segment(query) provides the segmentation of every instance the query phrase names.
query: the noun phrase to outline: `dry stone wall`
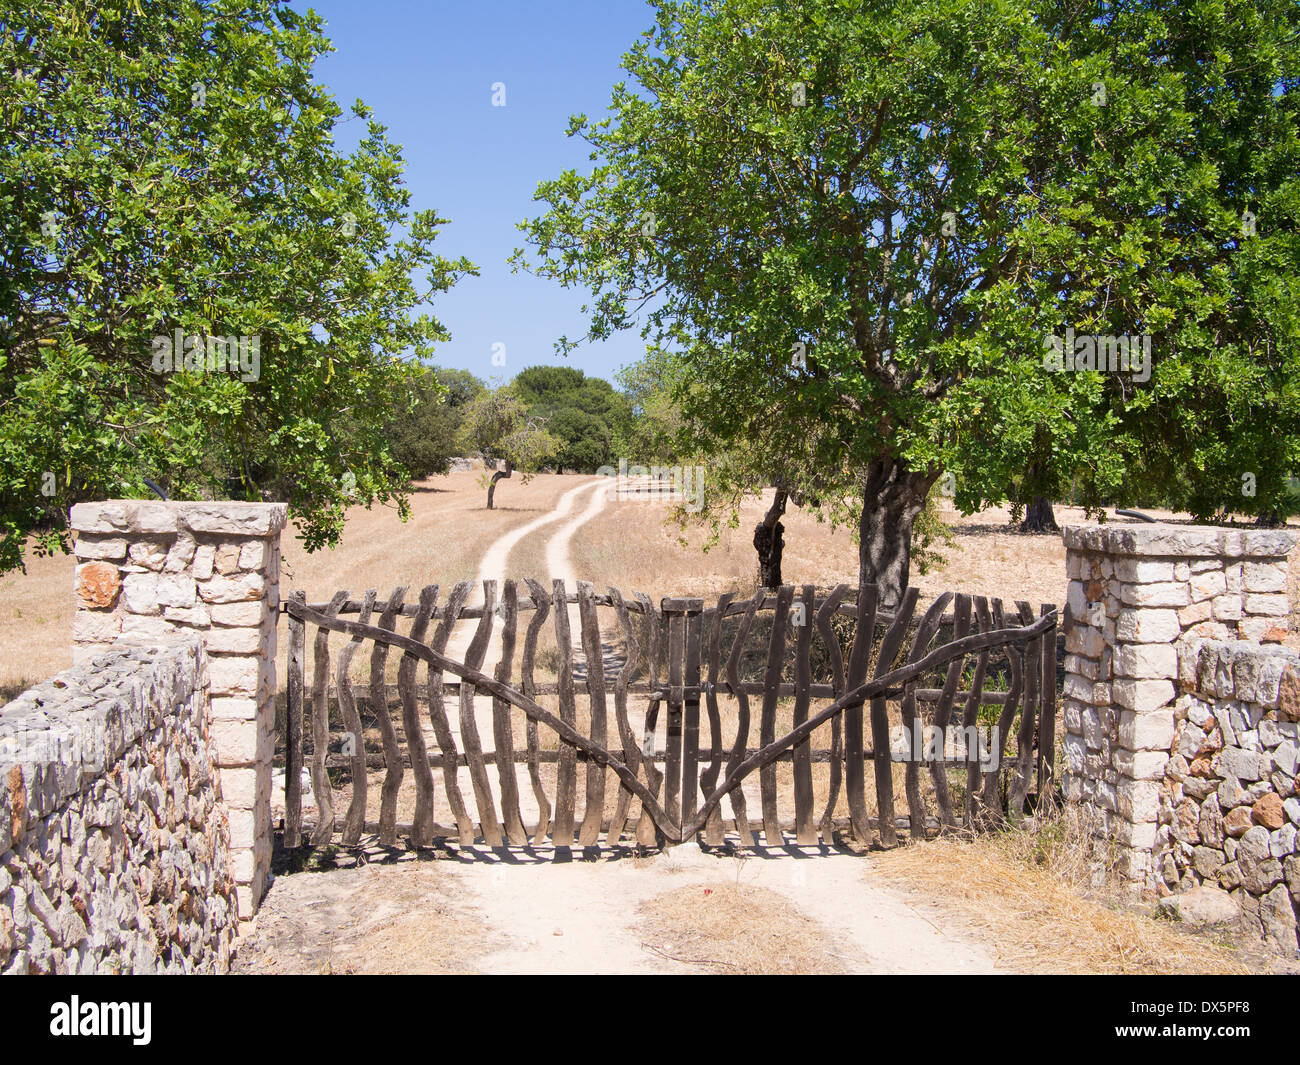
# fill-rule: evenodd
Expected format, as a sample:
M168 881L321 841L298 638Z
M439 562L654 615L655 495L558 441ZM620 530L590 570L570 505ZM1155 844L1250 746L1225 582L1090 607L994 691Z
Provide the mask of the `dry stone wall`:
M1174 737L1160 786L1159 824L1154 852L1154 871L1167 886L1183 891L1207 883L1231 892L1248 927L1285 948L1297 948L1297 907L1300 903L1300 858L1297 845L1300 799L1296 793L1297 762L1300 758L1300 655L1277 646L1201 640L1181 648L1179 682L1182 693L1174 705Z
M200 642L191 636L145 647L122 643L28 691L0 710L0 973L226 972L239 921L228 852L230 827L223 812L208 728L207 660Z

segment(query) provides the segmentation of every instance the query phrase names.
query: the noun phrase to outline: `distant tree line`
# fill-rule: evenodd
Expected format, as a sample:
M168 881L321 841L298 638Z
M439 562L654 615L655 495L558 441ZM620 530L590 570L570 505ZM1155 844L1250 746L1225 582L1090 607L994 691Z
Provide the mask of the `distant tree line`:
M538 366L525 369L507 384L492 388L468 371L425 366L400 385L393 407L399 412L389 423L388 442L394 457L417 479L449 472L452 457L473 454L481 455L490 470L488 504L491 509L497 482L518 472L525 478L546 467L558 472L589 473L616 462L616 442L627 438L633 423L631 400L606 381L569 367Z

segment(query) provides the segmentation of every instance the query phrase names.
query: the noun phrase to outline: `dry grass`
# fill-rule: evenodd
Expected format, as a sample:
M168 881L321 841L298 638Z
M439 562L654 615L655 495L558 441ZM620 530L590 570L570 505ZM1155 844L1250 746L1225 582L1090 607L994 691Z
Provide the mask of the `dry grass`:
M874 856L865 874L867 880L904 888L926 900L970 932L989 942L1002 964L1038 973L1171 974L1244 973L1250 971L1231 946L1190 932L1135 905L1121 890L1089 843L1086 823L1077 817L1055 816L1028 822L1025 827L974 840L948 837Z
M757 575L755 554L751 541L753 530L770 501L771 491L742 505L738 527L724 530L720 542L704 554L705 530L693 527L682 529L666 519L666 510L644 502L611 501L602 513L575 533L573 548L578 575L602 588L612 584L626 591L642 590L653 596L692 594L712 597L728 590L752 595ZM957 544L945 550L945 563L924 575L913 571L912 579L926 598L950 589L1011 599L1063 603L1066 589L1064 550L1059 534L1020 534L1009 526L1010 511L994 508L968 518L951 511L943 516L954 528ZM856 584L857 548L851 528L835 529L796 509L782 519L786 529L782 576L788 584L812 583L824 588L842 582ZM1081 509L1058 507L1058 522L1084 522Z
M396 585L409 585L408 599L413 602L423 584L440 583L446 592L455 581L473 578L485 548L500 535L553 509L559 497L582 479L570 476L540 475L524 486L515 478L499 484L494 511L485 510L486 491L478 485L479 472L465 471L418 482L411 498L412 517L403 524L392 508L351 508L340 546L310 555L289 531L282 537L281 597L302 588L311 601L327 601L336 589L347 588L358 598L366 588L375 587L383 598ZM66 554L43 558L28 556L26 571L0 575L0 705L31 686L70 666L75 560ZM280 636L278 666L283 678L287 640Z
M657 955L713 972L755 975L831 974L844 971L838 956L832 950L833 939L819 923L801 914L786 897L764 888L719 882L707 885L695 884L661 894L643 903L639 910L643 920L643 946Z

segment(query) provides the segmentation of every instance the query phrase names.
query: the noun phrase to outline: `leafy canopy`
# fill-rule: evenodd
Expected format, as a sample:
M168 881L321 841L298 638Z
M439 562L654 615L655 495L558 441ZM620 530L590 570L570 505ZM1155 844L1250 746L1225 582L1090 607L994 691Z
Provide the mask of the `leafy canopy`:
M957 503L967 510L1000 500L1033 463L1041 484L1081 475L1088 500L1124 499L1177 471L1197 509L1242 503L1240 473L1256 471L1262 507L1297 459L1297 177L1297 7L1286 1L1110 4L1060 0L911 0L873 5L827 0L780 6L755 0L661 0L654 27L623 58L632 82L615 85L607 117L574 116L569 131L591 145L591 172L567 171L537 189L547 212L522 224L533 252L516 251L515 264L591 292L589 338L639 326L652 347L677 356L673 390L685 436L677 450L714 456L745 447L845 518L877 505L869 485L905 485L910 503L898 511L901 538L943 470L952 472ZM1044 340L1070 327L1080 334L1151 337L1154 367L1147 383L1123 373L1047 371ZM753 463L733 467L752 481Z
M626 427L631 417L630 403L605 380L588 376L581 370L563 366L537 366L524 369L512 382L513 391L527 406L530 415L545 424L547 429L559 442L553 461L561 469L591 472L615 461L614 440Z
M329 49L320 18L268 0L50 0L37 4L4 3L0 31L0 335L0 570L20 565L26 534L37 529L46 548L62 543L67 506L82 498L148 495L147 477L178 498L287 499L309 549L337 540L348 503L395 502L404 514L406 473L384 439L384 428L409 396L407 362L426 357L447 332L432 316L412 312L473 267L433 253L432 244L444 221L431 210L411 211L400 152L359 100L351 111L366 130L354 152L335 148L342 110L311 77L312 64ZM155 372L156 343L179 336L243 337L260 345L256 376L200 369Z

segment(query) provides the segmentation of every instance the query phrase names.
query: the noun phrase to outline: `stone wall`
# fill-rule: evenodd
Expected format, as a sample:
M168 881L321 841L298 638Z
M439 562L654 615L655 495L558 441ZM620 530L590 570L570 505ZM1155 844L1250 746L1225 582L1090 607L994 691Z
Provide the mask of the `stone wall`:
M1137 525L1070 527L1064 531L1069 582L1065 616L1066 650L1063 700L1064 790L1067 799L1087 804L1095 813L1096 833L1114 849L1117 870L1138 888L1163 894L1190 883L1173 852L1192 860L1173 834L1173 810L1189 818L1182 793L1175 803L1173 774L1181 772L1181 763L1172 762L1181 744L1195 741L1189 689L1179 698L1180 660L1188 663L1203 641L1243 641L1269 661L1278 657L1263 650L1288 635L1288 556L1297 541L1295 532L1145 524ZM1247 758L1207 751L1219 780L1238 780Z
M0 710L0 973L225 972L239 921L228 853L229 826L222 812L208 729L207 660L200 642L191 637L145 647L121 644L28 691Z
M1297 946L1296 906L1300 904L1300 862L1297 845L1300 799L1296 794L1297 761L1300 757L1300 656L1277 646L1200 640L1182 647L1178 669L1181 694L1174 705L1174 737L1160 787L1159 826L1153 853L1155 874L1169 887L1184 891L1208 883L1231 893L1248 928L1291 950Z
M230 820L232 869L238 886L240 917L251 918L265 889L271 854L270 800L274 723L276 624L279 601L280 533L287 517L284 504L214 502L110 501L75 505L70 512L77 560L74 661L86 661L120 638L161 639L182 631L200 635L207 650L211 685L211 731Z

